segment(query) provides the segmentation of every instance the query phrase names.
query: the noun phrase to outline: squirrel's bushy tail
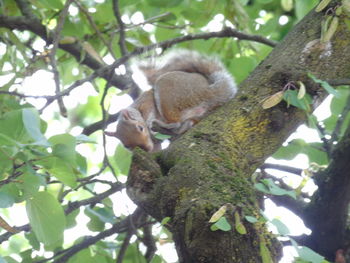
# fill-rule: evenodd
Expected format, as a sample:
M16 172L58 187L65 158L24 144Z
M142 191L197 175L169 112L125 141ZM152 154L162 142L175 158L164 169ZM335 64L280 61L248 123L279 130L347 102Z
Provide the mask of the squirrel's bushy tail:
M206 77L210 85L214 89L218 89L215 93L217 94L220 100L227 98L227 100L233 97L237 91L237 87L233 78L220 61L214 57L206 56L194 51L182 50L175 50L160 59L147 64L139 65L140 70L143 71L150 84L153 85L158 77L168 72L177 71L181 71L191 73L198 73Z

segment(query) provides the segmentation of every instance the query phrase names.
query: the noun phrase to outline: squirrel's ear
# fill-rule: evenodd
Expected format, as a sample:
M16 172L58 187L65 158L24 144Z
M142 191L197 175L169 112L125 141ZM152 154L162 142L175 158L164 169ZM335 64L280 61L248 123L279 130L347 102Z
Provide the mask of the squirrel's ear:
M131 120L132 118L129 111L130 110L124 109L120 111L120 115L123 120Z

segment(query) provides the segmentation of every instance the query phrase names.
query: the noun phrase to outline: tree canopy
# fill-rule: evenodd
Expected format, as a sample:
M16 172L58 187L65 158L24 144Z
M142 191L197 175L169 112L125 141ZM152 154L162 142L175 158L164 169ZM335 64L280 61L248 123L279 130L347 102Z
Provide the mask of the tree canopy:
M291 246L295 249L294 262L328 262L344 263L350 252L348 231L350 133L350 0L194 0L134 0L0 0L0 262L131 262L175 262L161 251L175 247L180 262L277 262L282 258L282 246ZM131 152L103 133L104 129L114 129L120 110L141 94L143 85L134 66L137 61L155 59L176 48L195 50L201 53L219 57L240 86L237 96L159 153L150 154L138 149ZM312 233L294 236L282 218L272 217L264 209L265 199L287 208L301 218ZM310 141L305 134L295 138L288 138L302 123L318 137ZM308 157L304 167L293 167L292 160L300 154ZM314 114L314 110L326 99L327 115ZM133 208L126 198L126 191L137 207Z

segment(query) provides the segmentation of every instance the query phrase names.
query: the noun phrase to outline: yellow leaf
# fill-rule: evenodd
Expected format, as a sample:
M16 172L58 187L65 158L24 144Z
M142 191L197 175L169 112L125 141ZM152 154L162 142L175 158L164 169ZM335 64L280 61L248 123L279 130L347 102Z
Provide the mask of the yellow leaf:
M293 8L293 0L281 0L281 5L283 9L284 10L288 12L290 12Z
M262 106L263 109L268 109L275 106L281 102L283 98L284 91L280 91L272 95L263 101Z
M86 42L85 41L82 45L84 50L95 59L101 63L102 64L104 64L104 62L98 53L93 47L90 43Z
M235 220L235 228L238 233L242 235L244 235L248 232L247 231L245 227L241 221L240 215L237 210L234 214Z
M17 233L20 232L16 229L12 227L1 217L0 218L0 227L1 227L11 233Z
M225 213L227 209L227 205L223 205L222 207L213 214L209 221L209 223L213 223L218 221Z
M299 86L300 84L299 91L297 97L298 99L302 99L305 95L306 93L306 89L304 84L302 83L304 82L299 81Z
M63 37L59 42L59 44L74 44L77 40L75 37L67 36Z
M320 12L321 11L327 7L331 0L322 0L317 6L315 10L316 12Z
M330 25L329 27L325 33L322 39L320 40L324 43L330 41L332 37L337 29L339 22L339 18L337 17L333 17L332 22L331 20Z

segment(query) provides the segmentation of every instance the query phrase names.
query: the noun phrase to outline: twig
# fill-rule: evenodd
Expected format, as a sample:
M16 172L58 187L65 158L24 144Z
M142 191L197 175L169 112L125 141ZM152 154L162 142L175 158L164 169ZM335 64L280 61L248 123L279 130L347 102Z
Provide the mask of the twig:
M97 203L101 201L106 198L112 194L117 192L120 191L125 188L125 185L121 183L118 182L113 184L110 189L104 192L90 198L79 201L72 202L68 204L68 206L65 211L66 214L68 214L80 207L83 206L88 205L92 205Z
M51 68L52 66L52 71L54 75L54 78L56 94L60 93L60 76L59 72L57 68L56 57L56 52L59 44L61 32L67 15L69 7L73 0L67 0L65 4L63 9L61 11L58 21L58 23L55 29L53 34L52 47L49 53ZM57 97L57 101L61 115L64 117L67 117L67 110L64 104L62 97Z
M30 3L26 0L16 0L16 3L19 8L20 9L22 14L26 17L30 18L31 19L37 19L32 10L31 7Z
M109 229L102 232L95 236L87 238L83 241L80 243L73 246L67 250L66 251L63 256L62 256L53 262L56 263L62 263L67 262L68 259L83 249L88 247L93 244L103 239L116 233L119 233L124 232L128 230L130 224L130 220L137 223L136 224L138 227L145 223L142 219L144 212L139 208L137 208L133 214L121 222L115 224ZM39 263L46 262L47 260L43 261L36 262Z
M121 18L121 16L119 8L119 0L113 0L113 8L114 14L116 18L119 25L119 44L121 52L122 55L126 55L128 52L126 47L125 38L125 26Z
M297 175L301 175L303 171L303 169L292 167L284 165L268 163L265 163L259 168L264 169L273 169L282 171L295 174Z
M234 37L240 40L248 40L257 42L268 45L269 46L274 47L278 44L276 42L261 36L257 35L252 35L241 32L232 28L227 27L222 30L217 32L202 33L196 34L191 34L184 36L164 41L156 44L150 45L146 47L147 51L153 49L160 47L167 48L181 42L196 40L202 39L207 40L211 38L219 38Z
M121 247L120 247L116 262L117 263L122 263L125 255L125 253L130 243L130 240L133 235L133 230L130 226L129 228L123 242Z
M103 122L105 127L107 112L104 105L105 104L105 100L109 87L110 87L108 81L104 89L100 103L100 105L102 112L102 124ZM106 135L104 132L102 138L103 139L103 143L104 157L103 164L110 168L111 171L115 178L117 178L117 175L113 167L110 163L108 157L106 149Z
M68 204L68 206L65 210L66 215L79 208L82 206L91 205L95 204L101 201L109 196L114 193L120 191L125 188L125 185L121 183L118 182L113 184L110 189L104 192L90 198L79 201L72 202ZM13 234L14 233L6 233L0 236L0 244L5 241L9 239ZM24 225L19 227L16 227L17 230L22 231L30 231L31 228L29 224Z
M119 116L119 111L118 113L107 116L109 117L104 122L101 120L90 125L85 127L82 132L82 134L89 135L90 135L96 131L100 129L105 129L107 124L109 124L113 122L117 121L117 120Z
M136 24L128 25L124 26L129 29L133 29L132 28L148 24L152 24L153 23L158 21L156 20L162 19L166 17L171 15L173 13L169 12L167 12L162 14L161 14L150 18L143 21L143 22Z
M325 151L329 159L330 158L331 158L332 149L332 145L328 139L327 141L326 135L327 135L324 128L317 122L316 121L316 126L321 136L320 136L323 143L322 147Z

